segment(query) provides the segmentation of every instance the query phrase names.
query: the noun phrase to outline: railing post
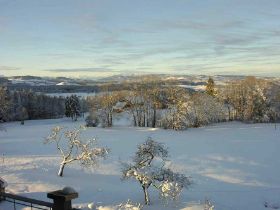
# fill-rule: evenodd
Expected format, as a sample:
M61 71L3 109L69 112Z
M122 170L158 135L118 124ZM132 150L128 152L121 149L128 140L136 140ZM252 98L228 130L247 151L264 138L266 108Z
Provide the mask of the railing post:
M0 178L0 202L4 200L5 200L5 197L1 194L4 193L5 193L5 189L7 186L7 182Z
M2 196L2 193L5 193L5 188L2 188L0 185L0 202L4 200L4 196Z
M54 192L49 192L47 195L47 197L53 199L53 205L52 209L55 210L72 210L72 200L78 197L78 193L73 190L72 188L67 187L62 190L52 191Z

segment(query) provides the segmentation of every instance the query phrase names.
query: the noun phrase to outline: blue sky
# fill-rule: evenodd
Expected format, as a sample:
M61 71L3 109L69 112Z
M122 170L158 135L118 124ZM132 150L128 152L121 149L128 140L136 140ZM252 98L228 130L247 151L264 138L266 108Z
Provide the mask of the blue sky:
M136 0L14 0L0 0L0 75L28 75L82 77L100 77L114 74L147 73L188 74L236 74L280 76L280 0Z

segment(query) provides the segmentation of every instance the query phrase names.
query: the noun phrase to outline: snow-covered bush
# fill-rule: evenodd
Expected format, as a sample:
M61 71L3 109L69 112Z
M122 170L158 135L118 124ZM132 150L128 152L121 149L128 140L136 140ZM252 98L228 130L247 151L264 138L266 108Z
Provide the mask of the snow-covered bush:
M81 138L81 132L83 128L81 127L77 129L63 131L66 130L62 127L58 126L53 128L51 134L45 139L45 143L55 143L58 151L60 152L62 159L60 164L60 168L58 174L59 176L63 176L64 166L75 161L79 161L82 166L86 167L95 166L98 162L98 160L106 157L109 151L108 148L102 147L96 147L96 139L91 139L87 141L83 141ZM67 146L64 147L62 146L63 144Z
M174 172L170 169L166 167L166 162L168 155L168 151L166 147L162 144L157 142L150 138L148 138L144 143L139 145L135 155L132 163L127 163L123 164L123 168L122 172L124 180L130 178L137 180L140 184L143 190L145 199L145 204L150 204L150 201L148 193L148 187L152 186L159 190L160 195L163 199L167 199L176 200L179 196L184 187L188 187L191 183L190 179L184 175L179 173Z
M141 210L143 209L143 205L142 205L139 203L134 203L129 200L125 203L122 203L118 205L118 210Z
M207 199L205 199L204 206L204 210L214 210L214 206L211 200Z
M91 114L87 116L85 120L86 122L86 126L89 127L96 127L98 126L100 122L98 116L96 114L90 113Z

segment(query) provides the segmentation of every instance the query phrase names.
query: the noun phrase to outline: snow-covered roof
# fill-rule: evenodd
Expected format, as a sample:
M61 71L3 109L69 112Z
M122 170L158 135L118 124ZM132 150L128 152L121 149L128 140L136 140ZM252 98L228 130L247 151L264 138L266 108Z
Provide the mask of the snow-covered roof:
M128 103L124 102L117 102L115 106L114 105L114 109L123 109L126 105Z

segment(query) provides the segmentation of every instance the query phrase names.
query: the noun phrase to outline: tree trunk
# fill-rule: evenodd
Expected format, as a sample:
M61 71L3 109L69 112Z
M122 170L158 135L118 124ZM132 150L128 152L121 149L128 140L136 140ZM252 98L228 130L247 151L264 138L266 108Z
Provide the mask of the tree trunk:
M229 105L228 108L229 121L231 121L231 113Z
M114 126L113 125L113 122L112 111L110 114L110 127Z
M153 122L152 127L155 128L156 126L156 109L155 107L153 114L153 121L152 124Z
M58 176L62 177L63 175L64 168L66 164L65 163L61 163L58 174Z
M144 186L142 186L144 192L145 200L145 204L148 205L150 204L150 201L148 193L148 188Z
M134 125L136 128L137 124L136 117L134 113L133 114Z

